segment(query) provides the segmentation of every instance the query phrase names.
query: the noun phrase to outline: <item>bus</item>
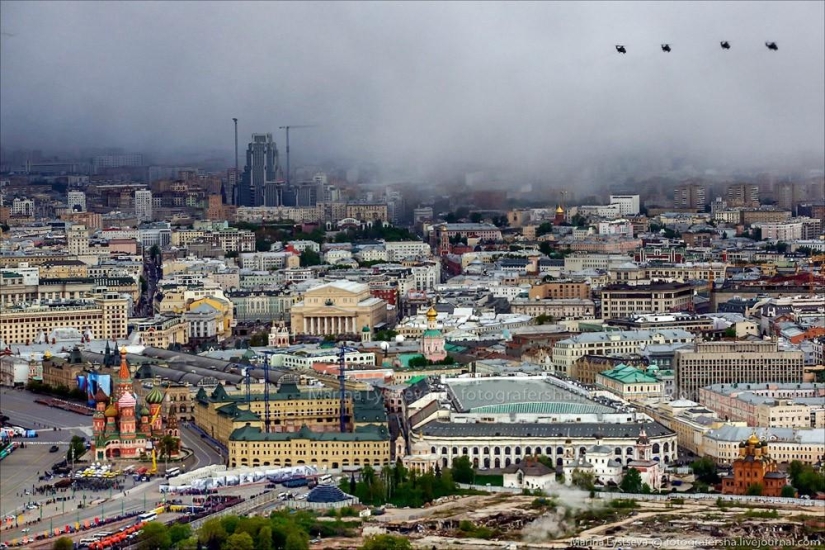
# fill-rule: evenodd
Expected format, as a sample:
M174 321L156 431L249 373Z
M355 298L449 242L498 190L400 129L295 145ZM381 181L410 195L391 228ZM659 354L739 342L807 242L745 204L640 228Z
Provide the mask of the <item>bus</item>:
M176 467L166 471L165 475L166 479L180 475L181 471L180 468Z
M155 510L142 514L138 516L139 521L144 522L148 522L153 521L157 518L157 514Z

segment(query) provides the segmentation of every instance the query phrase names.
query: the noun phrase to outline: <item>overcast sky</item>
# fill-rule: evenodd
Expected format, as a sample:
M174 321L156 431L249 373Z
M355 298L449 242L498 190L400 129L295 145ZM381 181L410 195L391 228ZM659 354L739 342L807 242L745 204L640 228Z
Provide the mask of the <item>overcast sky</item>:
M806 151L825 156L825 2L689 2L429 3L181 2L75 2L2 1L0 51L0 135L4 148L30 147L67 149L84 146L117 146L136 151L210 148L231 155L233 136L231 117L239 117L241 151L252 132L273 132L283 153L281 124L317 124L317 128L293 131L292 146L317 155L348 155L374 161L435 163L450 159L541 169L570 158L586 163L589 156L618 153L640 155L698 153L739 162L786 158ZM768 51L765 40L777 41L779 52ZM614 44L626 45L627 56L616 53ZM719 41L730 40L731 50L722 52ZM659 50L665 41L672 45L670 55Z

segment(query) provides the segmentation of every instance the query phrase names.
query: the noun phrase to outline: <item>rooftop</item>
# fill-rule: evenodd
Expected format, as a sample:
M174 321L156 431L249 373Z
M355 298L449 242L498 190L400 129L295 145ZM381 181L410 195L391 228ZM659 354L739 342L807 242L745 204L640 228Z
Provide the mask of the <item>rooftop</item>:
M627 341L650 341L650 340L663 342L677 340L692 341L694 337L693 333L680 329L661 329L659 330L642 330L593 332L583 333L564 340L559 341L556 345L571 344Z
M551 409L556 406L559 410L576 404L578 412L603 413L612 413L613 409L596 403L583 396L554 384L544 378L497 378L461 379L452 379L445 382L454 403L456 410L463 412L474 412L478 409L493 406L499 406L501 411L514 411L514 405L520 405L529 409L530 407Z
M643 371L632 366L621 364L612 369L600 372L601 376L614 380L623 384L654 384L658 382L656 378L647 374Z
M378 426L374 425L356 428L354 432L343 433L339 432L313 432L305 425L297 432L287 432L265 433L258 427L247 426L234 430L229 437L230 441L273 441L278 442L295 440L326 441L389 441L389 430L384 426Z
M515 424L507 423L453 423L436 421L427 424L421 428L421 433L425 436L436 437L511 437L515 438L534 437L580 438L598 435L604 438L637 438L643 429L652 438L673 434L672 431L657 423L637 423L615 424L591 423L519 423ZM749 430L753 428L742 428Z

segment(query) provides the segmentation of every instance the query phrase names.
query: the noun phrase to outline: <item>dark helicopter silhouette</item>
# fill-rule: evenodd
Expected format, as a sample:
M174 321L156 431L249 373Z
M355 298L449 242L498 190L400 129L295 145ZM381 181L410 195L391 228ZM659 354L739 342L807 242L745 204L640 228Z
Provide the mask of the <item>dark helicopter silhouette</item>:
M626 50L624 46L622 45L616 45L615 47L618 53L626 54Z
M670 53L671 51L671 47L668 45L670 44L662 44L661 47L662 51L665 52Z
M766 42L765 44L766 46L769 50L778 51L778 47L775 42Z
M729 50L731 47L728 41L722 41L720 44L722 49L727 50Z

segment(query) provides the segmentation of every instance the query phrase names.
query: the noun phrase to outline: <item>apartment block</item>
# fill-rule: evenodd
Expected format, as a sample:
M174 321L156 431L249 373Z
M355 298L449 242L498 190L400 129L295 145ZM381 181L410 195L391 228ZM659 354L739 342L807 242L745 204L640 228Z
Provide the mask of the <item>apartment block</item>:
M752 384L779 383L801 383L803 376L804 352L794 350L780 350L776 341L748 340L746 341L698 342L691 348L676 350L674 358L674 369L676 373L676 387L678 394L694 400L698 399L701 388L715 384L748 383Z

